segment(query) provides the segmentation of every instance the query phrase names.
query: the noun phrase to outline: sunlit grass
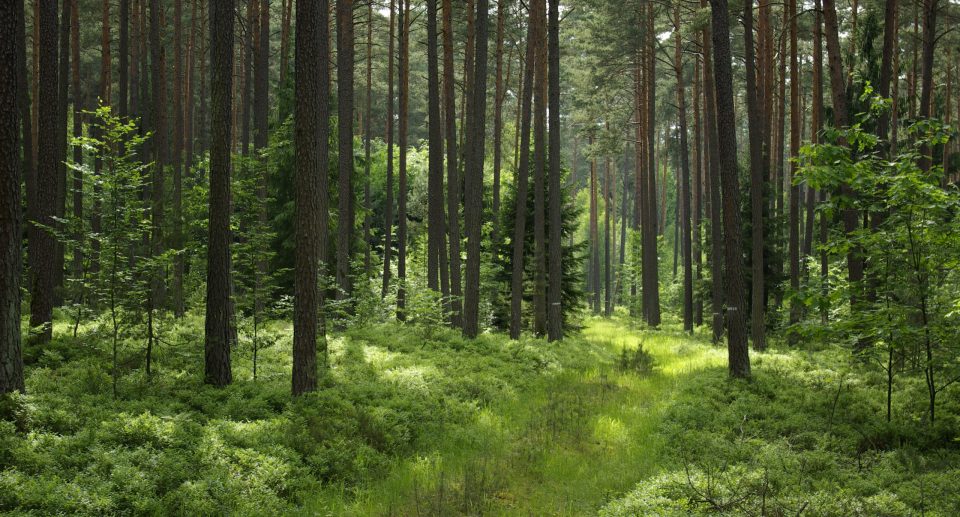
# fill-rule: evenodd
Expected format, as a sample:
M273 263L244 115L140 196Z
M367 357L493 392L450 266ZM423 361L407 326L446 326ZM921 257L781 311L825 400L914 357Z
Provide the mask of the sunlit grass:
M700 369L725 365L725 350L711 346L700 336L693 337L671 330L653 332L631 329L622 321L589 319L581 337L572 337L560 344L541 343L537 346L560 347L561 365L515 395L478 409L472 421L463 426L452 425L420 441L433 449L396 462L385 477L348 491L339 486L328 486L305 506L304 512L352 515L428 515L465 513L551 515L578 515L594 512L606 502L634 486L638 481L657 472L661 459L663 440L659 435L662 413L685 376ZM434 373L428 355L383 361L383 354L367 352L368 363L378 366L383 377L416 386L419 380ZM650 376L618 371L617 359L624 349L631 350L641 345L655 357L656 369Z

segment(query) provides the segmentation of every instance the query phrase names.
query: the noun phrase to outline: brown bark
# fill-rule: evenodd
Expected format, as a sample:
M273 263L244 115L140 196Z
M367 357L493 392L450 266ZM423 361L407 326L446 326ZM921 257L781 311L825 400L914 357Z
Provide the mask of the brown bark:
M708 25L703 30L705 103L706 146L709 166L706 172L707 184L707 208L710 224L710 259L711 275L712 337L713 343L718 343L722 340L724 331L723 252L724 244L722 235L720 177L720 164L718 143L719 139L716 106L716 91L713 71L712 30ZM701 0L701 6L705 6L708 0Z
M54 226L56 203L58 164L57 144L58 136L58 69L57 40L58 30L57 5L55 0L39 0L38 7L39 42L38 47L39 92L36 98L38 135L37 148L36 193L33 200L37 203L36 222L48 228ZM31 241L29 251L34 258L30 261L33 269L30 327L34 329L36 341L43 343L50 341L52 333L56 259L56 240L50 231L39 229L34 233L35 242Z
M399 49L399 143L398 200L398 245L397 270L398 274L397 307L397 319L401 321L406 320L406 284L407 208L407 151L409 99L409 49L410 19L410 0L402 0L401 13L398 26L400 30Z
M205 383L220 387L232 383L230 352L232 314L230 314L231 279L230 252L230 191L231 163L230 150L231 122L230 115L232 99L233 76L234 0L219 0L210 3L211 91L210 202L208 233L208 253L205 334L205 364L204 377Z
M171 242L174 249L181 250L184 245L182 225L183 221L182 196L182 161L184 121L183 104L183 85L184 81L182 48L183 30L182 26L183 15L182 0L174 0L173 14L174 18L173 53L174 58L173 77L173 97L172 101L173 115L172 153L173 177L173 220ZM172 303L175 316L182 317L185 312L185 308L183 286L185 266L185 258L183 253L177 253L174 258L174 268L172 292Z
M519 162L516 172L516 201L512 246L511 309L510 335L512 339L519 339L521 331L524 266L524 246L526 230L529 166L529 146L531 119L533 78L536 58L535 46L536 38L536 25L533 20L536 14L531 8L527 30L525 55L526 69L521 73L522 83L518 106L519 123L518 130L519 144L516 150ZM595 193L591 198L591 232L595 229L596 214L594 209Z
M549 88L548 99L549 125L549 174L548 213L550 229L549 236L549 254L548 265L549 271L547 297L548 306L547 325L548 340L553 341L563 338L561 296L562 283L561 244L561 193L560 178L561 174L560 151L561 140L560 129L560 62L559 23L559 0L549 0L548 23L548 67L547 80Z
M465 155L464 200L465 226L467 241L467 259L465 280L464 321L463 333L465 337L472 338L476 337L479 331L479 313L482 207L482 198L486 109L487 77L488 0L477 0L476 41L476 51L473 87L471 98L472 109L467 120L468 135L465 139L467 150Z
M791 290L796 294L800 288L800 185L794 181L798 170L797 159L799 155L802 123L802 116L800 108L800 80L798 57L798 34L796 4L796 0L788 0L787 5L790 17L790 107L791 111L790 146L790 173L789 182L790 186L789 203L789 242L788 247ZM791 301L789 320L790 324L799 323L802 312L802 302L795 296ZM797 337L796 333L790 333L790 341L794 343Z
M461 182L459 174L458 163L454 77L452 7L451 0L443 0L443 80L444 128L446 143L447 169L447 201L450 279L450 306L452 327L462 328L462 294L460 246L461 242L459 209L460 203Z
M21 110L20 87L26 81L21 81L21 75L25 70L20 64L21 47L25 44L24 39L14 37L23 31L24 17L22 0L0 3L0 34L7 35L0 39L0 62L16 64L14 72L0 74L0 199L5 200L0 205L0 395L16 391L24 392L23 362L21 353L20 306L21 248L21 195L20 122Z
M687 111L682 58L682 41L680 31L680 13L679 5L674 9L675 25L675 69L679 119L680 188L679 193L681 203L679 207L680 213L681 252L683 265L683 324L686 331L692 333L694 328L693 273L691 233L691 202L689 157L687 127Z
M394 67L395 15L394 0L390 0L388 65L386 135L387 156L386 161L386 177L385 214L383 254L383 268L381 297L385 298L388 294L391 276L392 233L394 221L393 208L393 197L394 193L393 180L393 135L394 101L393 97L394 87Z
M537 336L545 335L547 310L546 303L546 256L545 227L546 223L545 202L546 132L546 61L545 32L546 0L534 0L536 16L531 22L536 24L535 48L536 56L533 91L533 124L534 140L533 159L534 189L534 286L533 295L534 317L534 331ZM605 229L609 243L609 218ZM606 192L608 181L605 177L604 187ZM609 163L606 170L609 176Z
M353 173L354 101L354 53L353 0L336 0L337 42L337 88L338 110L338 215L336 278L338 288L336 299L341 300L349 300L353 293L353 288L351 264L353 256L353 233L355 214ZM403 182L404 170L401 164L401 185ZM401 130L401 146L404 138L403 130ZM402 109L401 116L405 116Z
M726 242L724 248L725 280L729 372L732 377L750 378L750 366L744 312L743 275L741 253L738 168L732 81L732 59L730 47L729 14L726 0L711 0L712 11L713 47L718 130L719 138L718 145L723 201L723 223Z

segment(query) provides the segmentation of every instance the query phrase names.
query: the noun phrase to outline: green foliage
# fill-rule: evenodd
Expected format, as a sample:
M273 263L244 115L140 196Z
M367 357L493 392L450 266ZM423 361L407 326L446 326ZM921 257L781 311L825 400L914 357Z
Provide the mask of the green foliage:
M561 241L561 268L562 272L561 301L563 329L576 329L584 298L582 287L582 268L587 242L576 242L577 227L583 208L574 201L574 187L565 179L568 173L564 168L561 178ZM499 252L492 262L493 276L492 280L498 283L499 299L505 301L494 308L494 325L498 328L508 328L510 319L510 294L513 271L512 249L514 221L517 207L515 186L505 189L500 217L500 227L504 229ZM524 249L524 302L529 305L532 301L536 267L534 259L534 191L531 171L530 187L528 191ZM544 206L549 206L549 187L544 181ZM550 233L550 220L546 217L544 232L546 241ZM528 319L532 321L532 307ZM549 255L546 261L549 269Z
M642 376L648 375L654 372L656 366L656 362L653 356L649 351L645 350L641 342L630 352L625 346L621 351L618 361L618 367L621 372L632 372Z

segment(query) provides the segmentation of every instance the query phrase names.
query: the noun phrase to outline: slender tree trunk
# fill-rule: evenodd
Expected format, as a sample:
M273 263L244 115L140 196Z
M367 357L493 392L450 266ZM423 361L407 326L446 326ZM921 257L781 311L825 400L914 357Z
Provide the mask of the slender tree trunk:
M232 317L230 313L231 276L230 253L230 189L231 167L230 147L231 123L230 115L232 99L233 77L234 0L210 1L211 85L210 206L208 249L207 288L205 334L205 382L217 386L224 386L232 382L230 351L230 329Z
M498 0L497 5L496 50L495 49L496 69L495 82L493 144L493 189L492 208L493 220L492 247L494 254L499 247L501 188L500 183L502 155L502 109L504 98L503 64L504 60L504 28L506 13L508 7L507 0Z
M461 182L459 174L458 163L454 77L452 8L451 0L443 0L443 79L444 129L446 141L447 171L447 208L449 249L451 326L462 329L462 306L461 257L460 246L461 242L459 209L460 205Z
M398 200L398 269L397 314L398 320L404 321L406 317L406 263L407 227L407 154L409 89L409 44L410 22L410 0L402 0L401 14L399 24L400 31L399 80L399 164L398 185L399 189Z
M259 206L258 221L263 228L268 226L267 203L267 185L269 171L266 156L262 155L268 146L269 116L269 66L270 44L270 0L259 0L260 4L259 20L254 59L253 88L253 122L254 126L253 145L259 171L256 192ZM257 269L254 288L260 293L268 271L267 260L259 260L256 265ZM255 309L258 314L263 308L263 301L257 297Z
M519 164L516 170L516 186L514 231L512 242L511 309L511 317L510 334L512 339L519 339L522 325L522 306L524 271L524 246L526 239L526 225L529 169L529 148L532 102L532 93L536 56L535 48L537 36L535 20L536 12L531 8L527 28L525 58L526 68L521 74L522 80L519 101L519 144L516 152L519 157ZM595 220L595 197L591 197L591 225ZM591 231L596 227L592 224Z
M696 55L693 82L694 146L693 190L692 213L693 236L692 253L695 266L693 322L695 327L703 324L703 300L700 286L702 282L702 264L703 252L702 221L704 158L701 113L701 70L700 57ZM698 46L701 42L700 34L696 35Z
M751 264L752 268L751 321L751 336L755 350L764 350L766 346L765 325L765 294L764 231L763 206L765 202L763 192L763 144L765 136L762 132L762 105L758 97L757 66L754 54L753 11L752 0L744 3L743 11L746 67L746 89L749 135L751 222Z
M790 17L790 97L791 115L790 154L791 158L789 182L790 186L789 211L789 247L790 281L791 289L795 294L800 290L800 187L794 180L798 170L796 159L799 157L802 122L802 114L800 108L800 78L798 58L798 34L796 4L796 0L788 0L787 5ZM791 299L789 324L799 323L802 312L802 304L796 296ZM791 342L795 342L797 337L796 333L790 333Z
M182 197L182 151L184 126L183 107L183 90L184 76L183 72L182 43L183 36L182 23L183 16L182 0L174 0L174 17L173 54L174 58L173 97L172 101L173 109L173 139L171 148L173 169L173 224L171 240L175 250L180 250L184 247L182 226L183 222ZM175 316L182 317L185 311L183 287L185 264L185 258L183 253L177 253L174 258L174 269L172 301Z
M717 111L717 120L719 139L718 145L723 199L723 222L726 238L724 249L727 326L729 371L731 376L741 378L750 378L750 366L745 325L742 260L741 253L738 169L732 82L732 59L730 47L729 14L726 0L711 0L712 11L713 47Z
M57 5L55 0L38 0L39 45L38 67L39 71L39 91L36 97L38 134L37 147L36 194L34 198L37 205L36 221L46 227L53 227L56 206L58 163L57 145L58 135L58 71L57 40L58 30ZM35 242L30 243L29 253L36 258L30 261L34 269L31 293L31 309L30 326L34 331L36 340L41 343L49 342L52 337L52 313L54 304L56 240L49 231L38 229L35 233Z
M685 86L683 78L682 53L682 41L680 31L680 13L678 4L674 10L675 22L675 70L677 81L677 92L679 119L680 187L679 193L681 202L679 207L680 213L681 251L684 272L683 283L683 321L685 330L692 334L694 327L693 272L691 241L691 204L690 177Z
M934 84L933 82L934 52L937 39L936 34L936 25L938 10L938 0L922 0L923 12L923 26L921 60L921 84L919 118L928 119L933 116L932 105ZM925 170L930 169L932 149L925 145L921 150L920 167Z
M445 231L443 219L444 213L443 170L443 141L440 110L440 93L437 36L437 0L427 0L427 55L428 77L428 226L428 267L427 276L428 288L439 291L440 266L441 258L446 252L441 243Z
M83 106L80 88L79 53L79 17L78 0L70 0L71 46L71 63L72 73L71 77L73 97L73 128L72 133L74 137L82 137ZM77 166L72 173L72 194L73 218L78 222L83 220L83 176L79 168L83 161L83 150L81 145L73 145L73 163ZM84 271L84 257L82 252L83 246L77 245L73 251L73 278L82 279ZM83 227L79 225L74 236L76 243L80 243L84 236ZM124 73L124 83L127 75ZM120 18L124 18L123 11ZM129 0L124 0L125 4ZM125 18L122 23L126 23ZM82 297L78 296L78 300Z
M66 182L67 170L66 163L68 106L69 102L70 62L70 40L71 26L69 22L70 16L70 1L61 1L58 82L58 104L57 109L58 117L57 140L56 144L57 162L55 214L57 222L56 228L60 231L64 230L62 222L65 216L66 200ZM55 245L55 286L54 299L57 306L62 305L64 300L65 248L64 243L58 238Z
M537 336L545 335L547 314L546 299L546 256L545 227L546 223L545 202L546 135L546 52L545 32L546 0L534 0L536 4L536 18L530 22L537 24L537 34L535 38L536 63L533 90L533 125L534 137L533 164L534 172L534 290L533 294L534 316L534 331ZM605 229L609 238L609 219ZM605 180L605 192L607 188Z
M15 32L13 37L17 43L14 65L16 69L18 104L22 146L18 152L22 152L22 163L26 202L26 222L21 222L21 226L25 226L28 247L27 254L27 288L32 290L36 272L35 263L37 257L31 248L37 240L38 228L30 222L37 220L38 209L36 196L37 192L34 150L36 125L35 127L31 106L36 106L31 101L32 72L27 67L26 49L27 45L26 34L26 2L17 1L12 3L15 8Z
M384 238L382 288L380 297L384 298L388 295L391 273L392 234L394 217L393 212L393 198L394 194L393 179L393 135L394 101L393 97L394 73L395 10L394 5L394 0L390 0L390 19L388 61L388 71L386 133L387 154L386 163L386 181Z
M339 157L338 172L339 187L338 204L338 226L336 278L338 288L337 300L350 300L353 294L351 263L353 256L353 231L355 218L353 174L353 158L354 62L353 0L337 0L337 80ZM403 164L401 166L401 179L404 175ZM405 137L402 130L401 142Z
M476 337L479 331L479 313L482 197L486 106L487 74L487 52L488 0L477 0L476 41L476 52L473 91L471 92L472 114L467 123L468 135L466 142L467 149L465 167L465 224L467 240L467 261L465 285L464 321L463 334L469 338Z
M373 47L372 43L373 21L373 1L367 1L366 81L364 115L364 162L365 166L364 183L364 210L363 231L364 253L364 280L368 282L372 275L371 215L372 211L371 200L371 180L372 100L372 57Z
M21 252L22 234L21 192L20 123L21 110L20 87L26 81L20 80L25 68L19 66L24 39L15 37L24 31L23 0L0 3L0 34L7 35L0 39L0 62L15 65L13 73L5 72L0 76L0 199L4 200L0 205L0 395L16 391L24 392L23 360L21 352L20 307Z
M549 88L548 99L549 127L549 181L548 205L549 227L549 272L547 293L548 311L547 331L550 342L563 338L561 295L562 287L561 240L562 236L561 202L560 117L560 85L559 0L549 0L548 23L548 75L547 80Z
M604 207L604 236L603 240L604 248L603 269L604 273L603 290L604 294L603 299L603 311L605 317L610 317L612 313L612 246L611 241L613 234L611 227L612 212L615 210L613 201L611 184L613 179L611 172L611 159L607 156L604 161L603 195Z
M600 261L598 221L597 173L596 162L596 158L591 158L590 167L590 245L591 249L590 276L590 289L592 293L592 310L595 315L600 315L600 297L601 293L600 278ZM590 142L591 148L593 144L593 138L591 135Z
M703 31L705 101L706 145L709 166L706 176L708 180L708 209L710 224L710 257L711 279L712 339L715 344L722 340L724 331L723 250L724 246L721 215L719 138L717 120L716 90L713 70L712 31L708 25ZM701 0L701 6L705 6L708 0Z
M659 282L657 236L657 209L656 162L654 150L656 138L655 122L656 118L656 80L655 63L656 39L654 27L654 6L652 1L647 1L647 15L646 42L648 50L646 71L647 89L647 106L646 115L648 119L647 129L648 149L647 157L648 163L647 186L647 223L644 227L643 236L643 265L644 281L643 286L645 312L647 324L654 327L659 326L660 322Z

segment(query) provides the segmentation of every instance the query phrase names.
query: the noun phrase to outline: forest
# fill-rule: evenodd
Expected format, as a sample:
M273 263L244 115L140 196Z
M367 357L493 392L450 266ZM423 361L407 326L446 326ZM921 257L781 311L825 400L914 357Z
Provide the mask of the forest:
M1 0L0 25L0 513L12 515L551 515L960 516L960 139L960 4L953 0L104 0Z

